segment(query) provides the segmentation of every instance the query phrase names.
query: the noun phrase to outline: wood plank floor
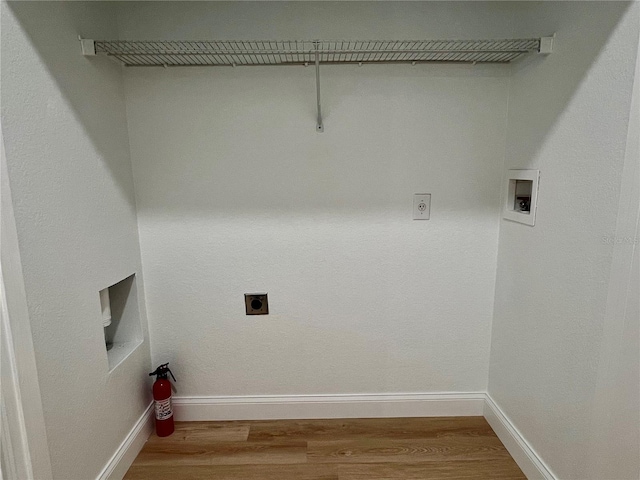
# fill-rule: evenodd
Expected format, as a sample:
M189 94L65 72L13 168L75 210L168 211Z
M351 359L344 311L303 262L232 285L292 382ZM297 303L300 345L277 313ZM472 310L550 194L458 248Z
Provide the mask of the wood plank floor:
M483 417L432 417L426 418L353 419L253 421L197 422L176 423L176 431L171 437L162 438L151 436L127 473L125 480L172 480L189 479L252 480L310 480L493 479L527 480Z

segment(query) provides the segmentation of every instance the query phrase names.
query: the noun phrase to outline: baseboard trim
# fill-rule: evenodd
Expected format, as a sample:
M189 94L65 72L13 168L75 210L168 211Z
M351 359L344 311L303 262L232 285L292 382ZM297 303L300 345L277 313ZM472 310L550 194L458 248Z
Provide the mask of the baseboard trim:
M153 401L145 410L124 440L98 476L96 480L122 480L131 465L149 437L153 430Z
M367 418L438 416L482 416L485 399L483 392L457 393L380 394L304 395L264 396L174 397L173 402L176 421L249 420L276 419Z
M535 451L489 394L486 394L486 401L484 411L484 416L496 434L529 480L557 480L557 478L541 458Z

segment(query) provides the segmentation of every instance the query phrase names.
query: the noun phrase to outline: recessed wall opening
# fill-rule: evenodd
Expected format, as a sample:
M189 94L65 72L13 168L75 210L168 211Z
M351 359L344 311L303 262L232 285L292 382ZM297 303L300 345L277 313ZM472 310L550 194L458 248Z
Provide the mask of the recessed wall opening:
M100 321L104 329L105 345L108 360L109 370L113 370L119 364L142 343L143 339L138 302L136 276L134 274L100 291L101 314Z
M539 170L512 169L507 172L505 197L503 217L509 220L531 226L535 226L535 217L536 211L539 176Z
M531 199L532 185L533 182L529 180L514 180L515 184L514 187L515 191L515 195L513 209L514 211L525 214L530 214Z

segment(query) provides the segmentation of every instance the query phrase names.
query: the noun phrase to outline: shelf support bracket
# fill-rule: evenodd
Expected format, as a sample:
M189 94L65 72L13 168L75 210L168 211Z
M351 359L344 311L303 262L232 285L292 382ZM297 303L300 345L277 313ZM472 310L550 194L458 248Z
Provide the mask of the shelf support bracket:
M319 47L317 42L315 42L315 64L316 82L317 104L317 124L316 128L317 132L323 132L324 130L323 122L322 118L321 109L320 83L320 68L319 70L320 62L320 56Z
M96 55L95 46L95 41L91 39L84 39L79 36L79 40L81 44L81 48L83 56L94 56Z
M547 37L541 37L540 40L540 46L538 52L538 53L547 55L552 53L553 51L554 42L555 38L555 33L553 36Z

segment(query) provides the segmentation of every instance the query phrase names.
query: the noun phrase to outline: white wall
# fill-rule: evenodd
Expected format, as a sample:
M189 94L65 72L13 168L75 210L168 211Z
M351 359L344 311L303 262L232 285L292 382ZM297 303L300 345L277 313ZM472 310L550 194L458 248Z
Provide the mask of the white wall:
M170 361L176 369L178 395L214 395L482 391L486 388L497 241L500 172L504 153L508 67L434 66L322 67L325 133L315 133L315 71L301 67L157 69L127 69L125 73L128 119L154 362ZM276 38L346 38L509 37L509 8L499 4L381 3L158 3L141 2L120 10L121 38ZM271 315L264 317L245 317L243 293L268 291ZM432 192L432 217L427 223L411 220L412 193Z
M625 363L609 369L606 364L616 359L606 357L617 348L605 349L604 341L624 323L624 315L608 320L609 281L613 281L612 261L616 248L610 241L616 231L638 37L638 5L609 2L548 2L529 4L521 3L513 28L518 35L557 32L556 51L546 59L535 58L514 66L509 99L508 132L505 168L535 168L541 171L536 224L533 228L505 220L501 221L489 387L489 393L560 479L637 478L637 416L629 418L610 436L604 436L602 418L621 408L630 413L637 401L620 382L605 397L612 401L596 402L605 375L614 371L637 371L637 338L627 340ZM598 460L593 457L612 451L603 439L617 439L615 455ZM638 327L632 323L626 326L629 335ZM626 258L627 265L632 261L630 246ZM630 181L637 185L637 171Z
M115 8L102 3L21 2L8 4L2 1L2 125L25 288L54 479L94 479L147 406L150 398L146 374L151 366L147 339L126 361L109 374L97 291L135 272L142 281L121 69L107 59L84 59L80 54L77 35L117 36ZM141 315L146 320L143 301Z
M0 473L2 478L36 478L40 480L52 480L52 472L34 350L17 235L5 155L4 141L0 138L0 298L0 413L2 417L0 424ZM0 136L3 131L0 124Z
M600 347L594 406L591 421L593 434L591 438L590 470L593 478L606 478L635 479L640 478L640 253L640 48L636 66L624 166L622 175L619 206L615 234L615 239L605 315L603 325L603 339Z

